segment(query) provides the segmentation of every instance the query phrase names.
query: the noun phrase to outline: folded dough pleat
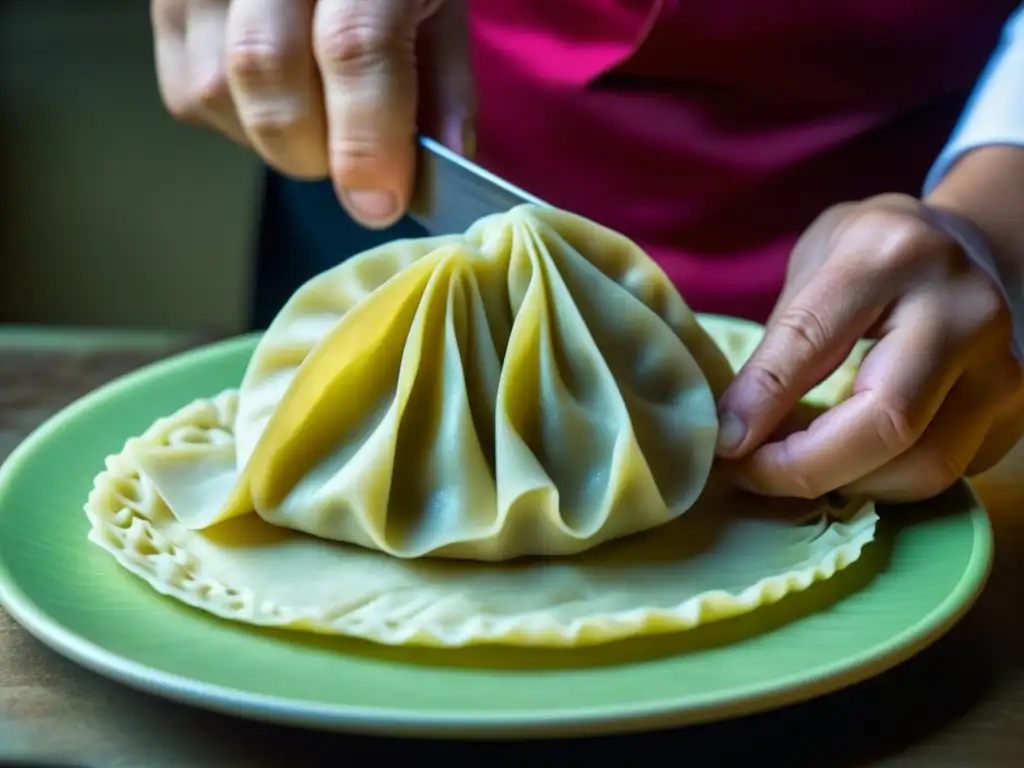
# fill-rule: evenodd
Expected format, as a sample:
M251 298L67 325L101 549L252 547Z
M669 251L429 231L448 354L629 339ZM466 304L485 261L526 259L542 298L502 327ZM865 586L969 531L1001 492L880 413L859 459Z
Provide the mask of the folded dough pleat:
M246 512L243 504L231 508L227 503L238 480L234 446L228 445L200 445L145 447L134 450L134 458L165 504L176 512L181 523L192 530L201 530Z
M415 344L419 353L411 372L413 379L396 428L391 497L385 511L387 519L380 548L390 552L422 553L458 544L451 532L460 530L464 539L475 540L492 534L495 527L495 499L493 469L482 446L493 442L492 430L477 428L473 411L486 414L486 402L493 402L500 365L498 352L485 334L478 348L482 359L475 378L477 409L472 408L466 367L462 349L466 346L468 326L466 305L470 303L479 311L480 302L474 279L461 253L439 267L424 298L408 344Z
M444 249L412 265L379 289L373 300L356 305L303 363L261 437L245 473L253 479L253 499L257 512L269 521L330 538L345 537L363 545L387 548L385 539L397 435L408 398L420 369L425 319L432 297L445 276L442 267L451 249Z
M201 530L250 511L246 504L231 504L231 496L238 484L239 473L236 467L236 447L233 433L225 431L224 425L233 425L236 418L236 398L220 398L194 406L192 416L193 424L186 427L175 425L170 419L161 419L154 423L140 439L129 441L126 449L163 502L188 529Z
M449 236L395 241L360 254L311 279L299 289L270 325L248 367L241 387L245 394L239 401L236 431L238 468L241 472L247 464L269 421L301 367L338 326L342 318L373 295L390 280L422 258L436 254L447 245L458 242L459 238Z
M391 293L394 304L386 311L398 318L413 312L411 321L394 322L378 343L389 350L385 363L365 369L372 382L349 378L347 388L363 392L363 402L376 402L362 412L371 417L356 427L340 432L338 424L324 427L324 434L341 435L328 450L305 455L306 467L285 495L262 494L254 482L254 500L258 513L269 522L410 557L482 539L494 540L497 526L493 468L483 445L493 451L493 404L498 381L503 333L494 340L475 276L462 249L451 246L413 266L418 279L403 280L404 272L380 290ZM304 420L295 434L308 435L309 425L328 425L342 391L313 403L300 385L324 380L331 375L347 377L341 353L310 356L283 400L304 406ZM258 462L263 455L280 465L282 453L294 450L281 442L273 416L253 458L252 472L273 482L273 462L265 468ZM344 351L366 343L367 317L341 325L324 344ZM472 372L467 371L462 350L472 346ZM476 426L480 418L490 419L481 430ZM386 385L397 379L393 392Z
M656 488L646 490L634 502L639 509L651 509L667 505L669 509L687 508L695 502L710 471L718 427L714 393L702 366L680 337L703 338L703 333L679 333L651 308L640 302L620 284L611 280L562 237L559 230L543 230L546 237L540 251L552 264L548 269L561 297L554 305L562 312L573 311L580 321L574 325L592 340L600 340L599 348L591 344L614 379L614 387L609 394L621 405L621 424L628 429L631 461L645 468ZM713 341L704 347L708 360L706 367L722 382L727 383L732 371ZM641 446L659 446L658 450L643 451ZM578 360L584 355L566 355L568 360ZM695 323L693 314L680 302L683 309ZM587 380L584 371L577 379Z
M518 241L510 268L510 293L522 296L506 356L498 402L498 480L500 504L509 522L527 516L535 539L529 542L531 551L546 554L561 554L579 550L579 542L610 539L671 518L645 467L612 371L608 368L571 295L555 269L543 242L535 238L527 227L515 227L514 236ZM617 502L631 505L630 513L609 518Z
M707 333L664 271L637 245L625 236L565 211L530 208L530 217L535 220L533 229L545 242L559 270L567 270L567 260L589 275L604 275L616 290L618 307L631 304L617 289L622 289L665 323L683 344L688 354L696 361L716 398L722 395L734 376L734 369L714 338ZM584 305L593 308L587 319L589 324L592 316L607 323L619 320L621 315L612 307L591 301ZM636 347L657 350L657 345L648 343L644 335L638 337L646 342ZM578 302L586 298L585 292L574 289L574 296ZM476 226L483 226L489 220L484 220ZM564 278L569 281L571 273L567 273Z

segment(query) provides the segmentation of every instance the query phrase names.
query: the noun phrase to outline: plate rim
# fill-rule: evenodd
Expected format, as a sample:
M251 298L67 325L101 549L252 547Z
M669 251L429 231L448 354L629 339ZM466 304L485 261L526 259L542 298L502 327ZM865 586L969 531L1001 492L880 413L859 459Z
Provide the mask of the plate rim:
M885 641L814 670L698 697L675 696L627 705L607 705L566 710L504 710L493 713L454 710L428 711L412 708L351 705L257 693L168 672L114 653L65 627L24 593L6 564L0 540L0 603L16 622L44 645L95 673L139 691L202 709L278 724L371 735L442 739L561 738L632 732L701 723L747 715L805 701L881 674L920 652L946 634L975 604L991 573L994 545L992 528L983 504L967 481L958 484L969 500L973 537L971 555L954 589L921 620ZM183 351L121 376L89 392L51 416L14 449L0 467L0 508L22 465L66 423L75 420L92 408L94 403L114 398L160 377L183 364L198 364L232 354L251 344L262 334L250 333Z

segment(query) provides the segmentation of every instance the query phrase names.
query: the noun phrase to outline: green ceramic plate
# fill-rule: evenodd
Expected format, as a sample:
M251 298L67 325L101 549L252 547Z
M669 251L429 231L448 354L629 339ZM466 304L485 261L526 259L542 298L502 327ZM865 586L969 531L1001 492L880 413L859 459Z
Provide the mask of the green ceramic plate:
M116 381L74 404L34 433L0 469L0 601L20 623L50 647L99 673L151 693L234 714L292 724L378 733L447 737L499 737L561 736L645 729L710 720L771 708L819 695L881 672L922 649L950 628L976 598L987 576L992 554L991 532L985 513L966 485L960 486L925 508L884 515L878 538L858 563L832 580L746 616L677 635L578 651L477 650L439 651L387 649L358 642L258 630L222 621L163 597L119 567L109 555L86 540L88 525L81 507L105 458L155 420L192 400L237 385L256 339L248 336L178 356Z

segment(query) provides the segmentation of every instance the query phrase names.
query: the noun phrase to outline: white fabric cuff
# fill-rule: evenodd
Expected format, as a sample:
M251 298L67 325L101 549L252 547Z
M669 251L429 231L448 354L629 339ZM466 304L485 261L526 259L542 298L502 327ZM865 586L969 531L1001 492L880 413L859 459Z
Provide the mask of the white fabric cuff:
M923 194L927 195L933 190L959 158L969 151L983 146L996 145L1024 146L1024 5L1010 17L1005 26L1000 44L980 78L949 141L926 176Z
M956 162L966 153L977 148L994 145L1024 146L1024 4L1009 19L1004 27L1000 43L979 80L949 141L931 168L924 183L923 197L932 192ZM1024 365L1024 306L1007 289L992 253L983 236L970 222L947 211L929 207L933 226L943 231L959 244L970 261L998 285L1013 313L1014 325L1013 353Z

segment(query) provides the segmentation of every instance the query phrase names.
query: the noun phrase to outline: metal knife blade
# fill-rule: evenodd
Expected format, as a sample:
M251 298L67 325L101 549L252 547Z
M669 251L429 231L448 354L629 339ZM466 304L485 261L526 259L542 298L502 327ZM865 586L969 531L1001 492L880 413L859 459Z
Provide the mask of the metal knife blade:
M546 203L460 156L433 140L422 136L418 138L417 179L409 215L432 235L443 235L461 232L483 216L507 211L520 204L527 203L548 207Z

